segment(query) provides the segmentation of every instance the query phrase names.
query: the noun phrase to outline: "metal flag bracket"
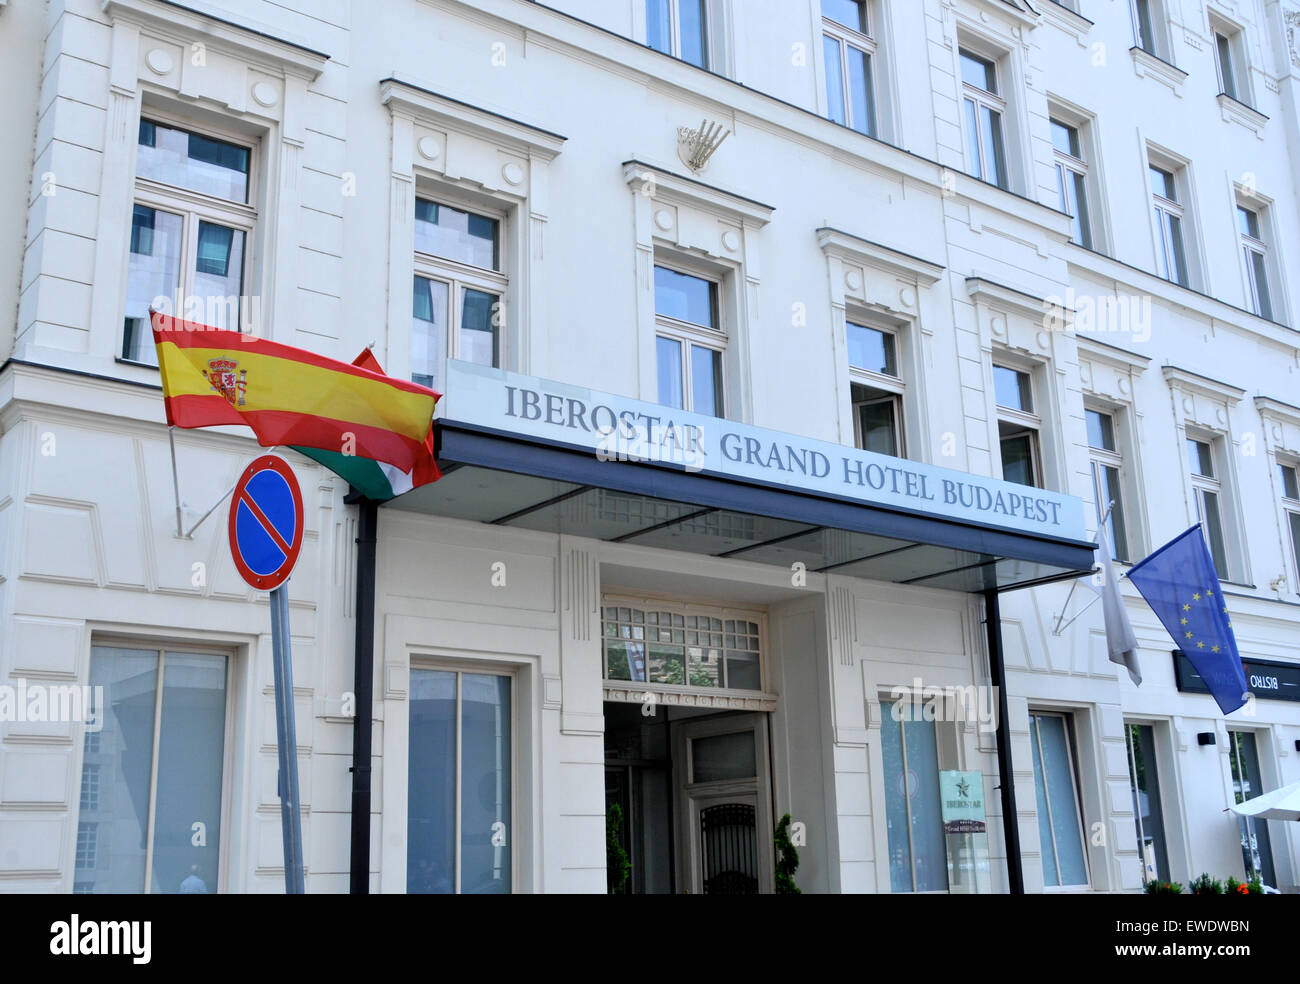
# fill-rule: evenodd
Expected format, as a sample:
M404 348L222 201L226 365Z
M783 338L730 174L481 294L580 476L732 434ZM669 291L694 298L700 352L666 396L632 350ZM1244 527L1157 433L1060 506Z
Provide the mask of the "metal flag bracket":
M169 425L168 432L172 463L173 483L176 513L176 534L177 538L191 539L194 533L225 501L233 492L238 483L234 483L220 497L187 531L183 530L182 504L179 492L178 470L174 437L174 427ZM266 453L275 452L276 446L268 449Z
M1068 611L1075 591L1083 578L1072 580L1070 591L1066 598L1061 611L1056 617L1056 621L1052 631L1053 637L1059 637L1064 630L1087 611L1101 599L1101 592L1091 583L1084 585L1096 595L1072 615L1068 620L1063 622ZM1100 518L1098 526L1098 535L1105 535L1105 525L1115 503L1112 499L1108 504L1106 511ZM1095 571L1087 577L1095 576Z

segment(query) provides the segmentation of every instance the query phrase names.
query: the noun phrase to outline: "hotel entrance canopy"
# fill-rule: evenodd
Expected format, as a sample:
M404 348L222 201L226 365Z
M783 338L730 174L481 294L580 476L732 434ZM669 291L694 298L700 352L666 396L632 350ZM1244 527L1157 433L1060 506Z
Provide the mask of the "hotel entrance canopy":
M437 456L445 477L393 500L390 507L512 528L535 530L773 565L965 592L997 592L1089 574L1095 546L1085 539L1082 501L1072 497L543 380L453 361L449 363L440 417L436 420Z

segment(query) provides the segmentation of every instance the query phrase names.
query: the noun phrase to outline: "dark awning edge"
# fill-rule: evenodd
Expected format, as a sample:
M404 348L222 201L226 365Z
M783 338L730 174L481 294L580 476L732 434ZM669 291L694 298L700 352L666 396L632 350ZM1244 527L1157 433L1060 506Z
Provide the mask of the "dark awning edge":
M1095 543L1006 530L957 519L946 519L804 491L686 470L679 466L599 459L593 452L456 421L436 420L437 461L445 469L459 465L474 466L707 507L953 549L1058 568L1059 573L998 589L1003 591L1087 575L1092 572Z

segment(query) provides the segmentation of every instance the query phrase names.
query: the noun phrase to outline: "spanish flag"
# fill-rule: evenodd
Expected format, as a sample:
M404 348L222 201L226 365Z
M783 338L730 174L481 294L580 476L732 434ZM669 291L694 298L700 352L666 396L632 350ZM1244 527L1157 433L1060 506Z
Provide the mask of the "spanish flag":
M386 499L441 477L433 456L432 416L440 394L423 386L386 376L369 350L349 365L297 348L152 312L151 317L161 376L168 425L190 428L235 424L249 426L262 446L291 446L338 473L369 498Z

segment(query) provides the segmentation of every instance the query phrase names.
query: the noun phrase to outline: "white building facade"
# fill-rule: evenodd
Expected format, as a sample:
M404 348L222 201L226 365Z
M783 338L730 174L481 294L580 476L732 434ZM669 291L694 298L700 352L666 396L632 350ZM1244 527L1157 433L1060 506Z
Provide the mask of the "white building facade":
M289 591L307 891L346 892L360 856L371 892L606 892L609 808L620 806L631 892L773 891L775 826L792 815L804 892L1139 891L1145 880L1259 874L1283 892L1300 888L1300 832L1273 821L1239 825L1228 804L1300 779L1300 294L1288 262L1300 255L1300 3L1295 0L475 0L228 0L0 1L0 53L12 79L0 187L0 680L12 698L0 721L0 889L18 892L281 892L283 875L268 605L234 570L219 499L260 448L240 427L168 432L147 318L150 305L348 362L369 345L388 373L437 388L441 481L373 508L317 463L285 450L304 490L307 532ZM1120 584L1140 645L1141 686L1108 659L1100 605L1084 607L1100 498L1120 569L1202 522L1256 700L1226 719L1132 586ZM600 439L600 411L674 434L668 462ZM97 716L28 712L33 691L102 687ZM988 840L963 834L947 784L975 780ZM1017 837L1007 838L994 710L1004 701ZM369 797L354 795L357 718L370 721ZM372 645L371 702L353 672Z

